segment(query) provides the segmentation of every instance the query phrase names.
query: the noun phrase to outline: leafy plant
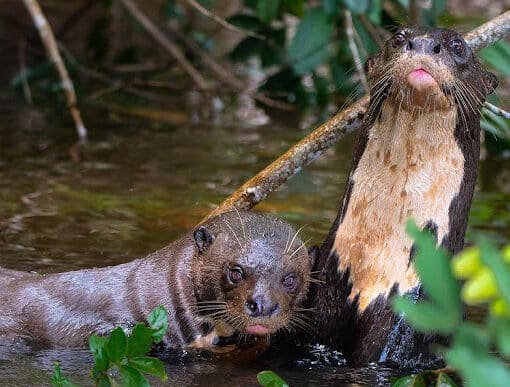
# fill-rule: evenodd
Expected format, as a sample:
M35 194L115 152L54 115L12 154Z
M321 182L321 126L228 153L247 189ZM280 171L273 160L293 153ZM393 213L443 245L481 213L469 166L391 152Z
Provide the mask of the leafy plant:
M505 247L501 253L485 239L479 239L477 246L466 249L451 260L442 248L437 248L433 237L426 231L419 230L415 223L410 222L407 228L409 235L414 238L417 249L415 266L429 300L415 303L403 296L396 297L393 301L395 312L404 313L409 323L422 332L438 332L452 336L452 344L447 348L442 349L442 353L449 365L457 369L467 386L507 386L510 379L510 372L505 363L510 357L510 246ZM489 313L482 325L462 320L461 300L469 305L489 305ZM407 376L394 382L393 386L426 386L425 377L430 378L430 372L424 374ZM433 385L454 386L452 381L440 381L440 372ZM465 280L461 288L457 279ZM489 353L495 349L499 356Z
M164 381L168 379L163 362L156 358L145 355L151 350L151 344L161 342L168 328L167 312L163 306L159 306L150 313L147 319L149 326L139 323L135 325L130 335L126 335L121 327L117 327L107 336L92 335L89 339L89 346L94 359L94 365L92 371L92 377L97 386L105 387L119 385L112 372L114 368L120 375L123 385L137 387L150 386L144 374L154 375ZM78 386L62 376L59 364L56 362L52 382L53 387Z
M52 376L51 381L52 387L78 387L78 385L71 381L67 378L63 376L61 372L60 364L59 362L55 362L54 367L54 372Z
M262 371L257 375L257 379L260 385L264 387L289 387L289 385L279 376L274 372L269 370L265 370L267 371Z

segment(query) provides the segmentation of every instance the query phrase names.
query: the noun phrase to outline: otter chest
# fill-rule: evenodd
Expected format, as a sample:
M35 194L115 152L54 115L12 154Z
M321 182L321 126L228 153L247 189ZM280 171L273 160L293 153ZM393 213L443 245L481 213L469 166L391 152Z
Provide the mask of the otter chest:
M349 200L345 203L344 216L337 230L333 250L339 257L339 271L350 269L350 275L353 286L350 298L359 295L359 307L362 311L379 295L387 295L395 284L400 292L406 292L420 283L413 267L409 262L412 242L405 233L405 224L408 218L413 218L422 228L433 223L439 244L448 232L449 222L449 205L459 192L464 174L464 156L454 136L457 112L455 108L449 110L414 116L408 112L385 106L380 119L370 129L366 146L356 168L350 175L352 188Z

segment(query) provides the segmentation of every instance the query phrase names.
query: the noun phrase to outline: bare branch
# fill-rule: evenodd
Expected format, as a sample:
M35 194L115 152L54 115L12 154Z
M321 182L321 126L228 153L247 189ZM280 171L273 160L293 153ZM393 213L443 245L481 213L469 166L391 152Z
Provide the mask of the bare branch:
M481 25L470 32L464 35L464 38L474 51L478 51L488 46L505 37L510 37L510 11L506 11L500 15Z
M203 77L187 59L178 46L169 40L154 24L135 4L132 0L119 0L120 2L130 14L149 34L154 40L158 43L171 55L175 58L183 70L189 75L200 90L208 90L211 88Z
M213 216L223 212L228 208L249 209L264 199L279 186L300 170L318 157L333 144L347 134L358 129L362 123L362 119L370 98L366 96L339 113L316 129L308 136L295 145L271 164L258 174L246 182L208 216Z
M503 117L507 119L510 119L510 112L504 110L488 102L485 102L484 104L484 108L485 108L493 113Z
M421 25L422 23L422 8L421 4L422 0L410 0L409 5L409 14L408 18L409 18L408 24L411 25Z
M267 39L263 36L254 32L238 27L228 22L224 19L210 11L204 7L194 0L186 0L189 5L207 17L210 18L225 28L231 31L236 32L258 39L263 40Z
M82 121L80 112L77 106L77 100L73 84L70 78L66 68L63 62L53 33L49 24L36 0L23 0L24 5L30 13L45 48L48 56L56 68L60 78L62 87L64 91L68 107L75 124L80 143L85 140L87 136L87 131Z
M354 29L351 11L346 8L344 12L346 27L345 26L348 43L351 53L354 61L357 74L360 81L365 92L367 93L369 92L369 88L365 73L363 67L363 63L360 56L357 46L354 39Z
M337 114L319 127L267 167L245 183L206 217L208 218L234 207L240 209L250 209L266 197L289 178L318 157L333 144L348 133L360 128L369 100L369 96L365 96ZM485 47L504 37L510 37L510 12L506 12L465 35L467 41L475 51Z

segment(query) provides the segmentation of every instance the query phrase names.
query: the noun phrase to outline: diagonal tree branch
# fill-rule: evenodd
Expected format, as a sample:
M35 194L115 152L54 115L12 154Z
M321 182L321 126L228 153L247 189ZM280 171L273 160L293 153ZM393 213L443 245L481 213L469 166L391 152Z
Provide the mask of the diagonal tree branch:
M240 209L250 209L265 198L278 187L300 170L317 158L332 145L347 134L361 127L362 122L369 100L369 96L365 96L342 111L317 128L310 134L291 148L271 164L246 182L207 216L207 218L226 211L234 207ZM505 37L510 37L510 10L494 18L465 35L466 42L476 51L488 46Z
M203 77L188 60L177 45L170 41L138 7L132 0L119 0L120 2L129 13L149 34L154 40L158 43L171 55L175 58L183 70L189 75L200 90L209 90L210 86Z

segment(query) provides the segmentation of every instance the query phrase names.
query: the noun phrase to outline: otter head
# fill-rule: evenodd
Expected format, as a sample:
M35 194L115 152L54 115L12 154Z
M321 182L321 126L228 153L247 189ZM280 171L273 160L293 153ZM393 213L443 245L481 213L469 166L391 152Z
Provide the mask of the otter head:
M450 109L454 104L462 108L464 112L478 111L487 95L492 92L497 85L497 80L493 74L482 69L478 60L471 49L459 33L451 30L438 28L432 29L409 27L398 30L385 44L379 54L367 60L366 66L371 86L371 99L376 106L388 99L399 108L421 112Z
M212 219L194 231L194 237L201 264L200 282L197 286L197 304L199 313L216 321L225 322L240 334L269 335L283 329L304 328L308 327L306 311L300 308L307 294L311 277L311 270L319 249L313 248L309 253L295 230L284 221L262 214L243 212L230 212Z

